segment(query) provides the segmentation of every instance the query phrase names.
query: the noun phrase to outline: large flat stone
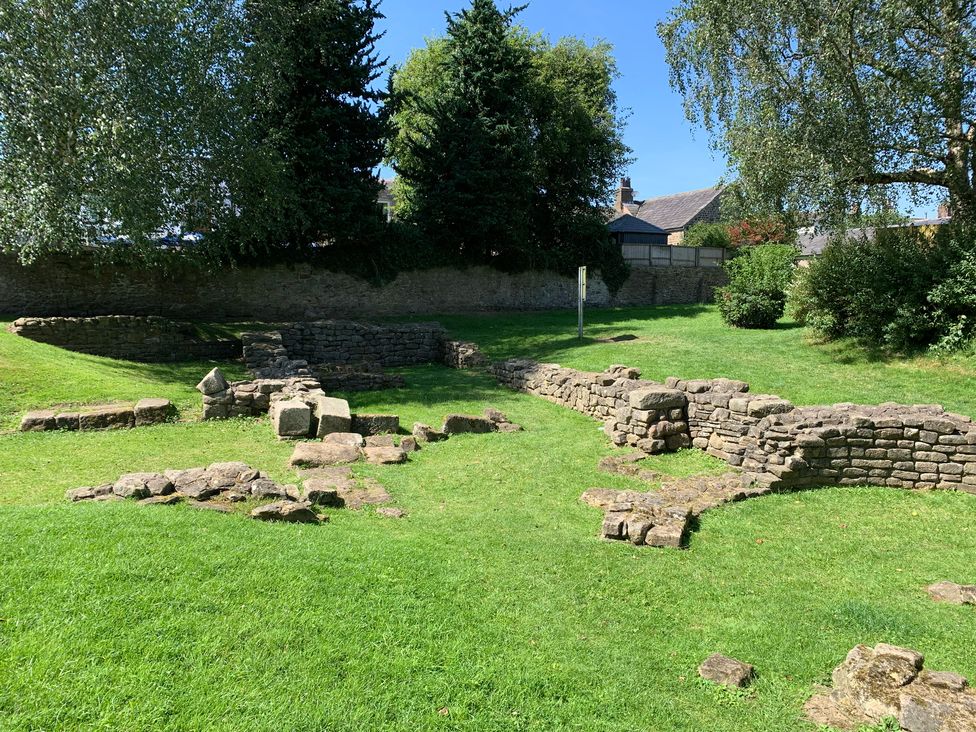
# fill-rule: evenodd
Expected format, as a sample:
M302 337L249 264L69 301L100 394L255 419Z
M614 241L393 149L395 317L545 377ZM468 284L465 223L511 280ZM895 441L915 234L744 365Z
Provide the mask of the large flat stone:
M407 461L407 453L398 447L366 447L363 452L368 463L382 465L399 464Z
M445 419L441 432L448 435L467 433L483 434L493 432L497 430L497 424L487 417L470 415L456 414L450 414Z
M698 672L701 677L715 683L731 687L746 687L754 676L754 666L716 653L705 660L699 667Z
M324 443L305 442L297 444L288 464L293 467L317 467L346 464L358 461L360 457L360 452L358 448L347 445Z
M633 390L628 395L630 405L633 409L646 410L660 410L680 408L687 406L687 397L684 392L662 386L655 386Z
M135 415L132 407L103 407L80 413L79 418L79 430L129 429L135 426Z
M250 516L258 520L294 523L318 523L327 521L327 517L318 515L311 509L310 504L303 502L279 502L257 507L251 511Z
M367 436L398 432L400 425L399 416L387 414L356 414L352 416L352 432L358 433Z
M40 410L28 412L22 419L20 426L21 431L27 432L38 431L45 431L57 429L57 413L52 410Z

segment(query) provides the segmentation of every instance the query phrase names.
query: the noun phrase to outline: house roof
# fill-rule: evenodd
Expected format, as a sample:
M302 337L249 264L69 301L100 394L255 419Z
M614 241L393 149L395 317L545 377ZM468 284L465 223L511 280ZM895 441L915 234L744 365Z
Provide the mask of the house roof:
M663 234L667 234L664 230L652 224L642 220L630 214L621 214L609 222L608 228L611 233Z
M818 231L813 227L797 229L799 251L802 257L808 257L819 256L830 241L836 238L836 233L828 231ZM902 224L891 225L887 228L922 227L938 227L948 223L952 220L948 218L937 218L933 219L918 219ZM846 234L848 239L855 240L873 240L877 231L877 227L859 227L847 230Z
M722 192L721 187L714 187L671 195L645 200L640 206L637 216L641 219L669 232L684 229L702 210L716 199Z

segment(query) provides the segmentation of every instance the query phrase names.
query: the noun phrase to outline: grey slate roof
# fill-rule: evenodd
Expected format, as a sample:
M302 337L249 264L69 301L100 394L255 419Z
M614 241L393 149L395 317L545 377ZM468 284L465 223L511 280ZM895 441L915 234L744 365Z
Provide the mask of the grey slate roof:
M722 189L717 187L703 189L645 200L641 205L637 215L641 219L669 232L681 230L688 226L689 222L721 194Z
M613 233L663 234L667 234L664 230L654 225L629 214L621 214L612 220L608 225L609 231Z
M827 231L818 231L813 227L797 229L800 257L810 257L819 256L830 241L835 238L835 233ZM952 219L944 218L936 218L934 219L917 219L901 225L894 225L889 228L941 226L949 223ZM850 228L846 233L849 240L873 240L877 231L876 227Z

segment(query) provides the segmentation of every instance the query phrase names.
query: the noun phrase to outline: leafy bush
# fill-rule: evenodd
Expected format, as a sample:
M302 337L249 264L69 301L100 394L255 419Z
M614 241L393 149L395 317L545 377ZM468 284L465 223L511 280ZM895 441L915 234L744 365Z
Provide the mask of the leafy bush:
M731 244L728 225L720 223L697 223L688 229L681 242L683 246L696 247L710 247L729 248Z
M796 238L795 229L787 225L785 220L775 217L755 218L743 220L728 226L728 230L731 248L737 248L758 246L770 244L794 245Z
M725 322L733 327L752 328L771 328L784 313L787 297L794 276L796 251L794 247L776 244L759 246L748 249L725 265L729 280L729 285L717 291L718 306Z
M900 351L928 348L943 353L971 346L976 335L976 227L957 224L941 228L933 237L915 228L892 228L879 230L873 238L841 237L831 242L791 293L791 311L825 338L851 337L870 344Z

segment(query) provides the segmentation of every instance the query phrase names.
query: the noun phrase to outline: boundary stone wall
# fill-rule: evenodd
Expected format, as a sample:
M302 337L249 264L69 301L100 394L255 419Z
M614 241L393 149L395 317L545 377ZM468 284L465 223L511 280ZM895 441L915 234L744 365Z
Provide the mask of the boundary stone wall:
M323 321L298 323L280 328L281 340L289 358L304 361L311 364L344 364L369 363L392 367L438 362L442 360L446 331L439 323L417 323L376 325L349 321L329 320Z
M444 268L401 273L395 280L379 288L362 279L304 264L232 269L213 274L193 269L172 273L108 266L97 267L85 258L50 257L24 267L11 256L0 256L0 313L21 316L157 315L177 319L289 321L462 312L567 309L576 307L577 280L550 272L505 273L486 267L459 269ZM588 306L595 307L710 302L714 286L726 283L723 269L664 267L635 270L614 299L599 276L591 275L588 288Z
M35 341L49 344L77 352L119 359L147 362L198 360L226 360L240 357L242 352L241 340L235 339L208 339L201 337L191 323L175 321L164 318L113 315L83 318L67 317L38 318L34 317L20 318L10 325L10 332Z
M958 490L976 494L976 424L967 416L949 413L939 405L904 405L888 403L877 406L846 404L798 408L776 395L751 394L747 383L727 379L695 380L668 379L664 384L639 379L639 370L614 365L600 375L524 360L514 360L493 364L491 370L500 382L512 388L536 395L604 421L606 433L616 445L630 445L650 454L692 445L745 471L754 482L777 490L832 485L874 485L904 488Z

